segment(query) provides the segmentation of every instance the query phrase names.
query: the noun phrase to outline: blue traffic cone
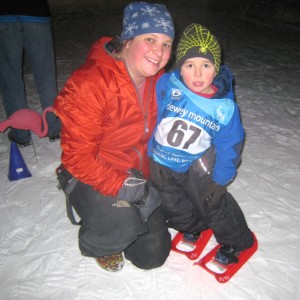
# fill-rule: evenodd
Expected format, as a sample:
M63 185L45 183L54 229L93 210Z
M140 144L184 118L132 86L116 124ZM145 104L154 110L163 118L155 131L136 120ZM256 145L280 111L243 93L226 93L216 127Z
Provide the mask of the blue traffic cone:
M10 154L9 171L8 177L10 181L14 181L20 179L30 177L32 176L26 165L24 160L16 143L15 142L11 142Z

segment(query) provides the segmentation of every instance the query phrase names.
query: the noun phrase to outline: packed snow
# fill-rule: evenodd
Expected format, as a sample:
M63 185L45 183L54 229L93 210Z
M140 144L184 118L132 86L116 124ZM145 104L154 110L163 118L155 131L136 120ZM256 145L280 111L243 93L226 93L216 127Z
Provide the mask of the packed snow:
M62 300L120 299L125 300L193 300L197 299L214 300L258 299L267 300L295 300L300 298L300 260L299 256L300 242L300 149L300 41L299 26L270 21L259 21L220 11L218 13L187 5L187 1L182 1L169 6L177 27L177 35L191 22L198 22L208 27L219 39L223 48L224 62L230 65L235 77L235 91L246 133L246 140L240 165L236 179L228 188L238 201L246 217L249 226L258 239L258 250L235 276L226 283L220 283L210 274L183 255L172 251L164 266L150 271L140 270L127 261L120 272L110 273L101 269L94 259L82 256L78 248L78 227L71 224L66 215L64 193L58 189L54 170L59 165L61 151L59 142L50 143L46 137L42 139L32 134L34 146L19 150L33 176L10 182L8 178L10 155L10 144L6 132L0 134L0 216L0 275L0 299L35 300L41 299ZM67 78L83 61L92 43L103 35L115 35L120 33L122 13L122 7L112 15L77 15L72 18L62 15L53 19L59 88L61 89ZM25 75L29 107L41 112L39 102L30 68L25 64ZM213 237L204 251L203 255L216 244ZM6 119L1 102L0 107L0 120ZM173 236L177 232L170 230Z

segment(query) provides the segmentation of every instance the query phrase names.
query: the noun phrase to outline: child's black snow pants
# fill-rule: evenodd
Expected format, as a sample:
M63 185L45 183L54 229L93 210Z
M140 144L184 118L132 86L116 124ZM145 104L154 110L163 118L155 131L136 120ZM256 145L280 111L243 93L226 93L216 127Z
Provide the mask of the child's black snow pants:
M200 172L196 168L190 167L189 172L179 173L175 172L161 165L151 161L151 178L155 185L161 193L161 207L169 227L173 228L181 232L200 232L205 229L211 228L218 243L228 245L235 246L238 250L242 250L251 247L253 243L253 237L251 232L247 225L244 215L238 204L231 194L227 192L223 195L220 207L212 209L208 207L206 199L203 197L204 191L207 186L212 180L211 175L206 172Z

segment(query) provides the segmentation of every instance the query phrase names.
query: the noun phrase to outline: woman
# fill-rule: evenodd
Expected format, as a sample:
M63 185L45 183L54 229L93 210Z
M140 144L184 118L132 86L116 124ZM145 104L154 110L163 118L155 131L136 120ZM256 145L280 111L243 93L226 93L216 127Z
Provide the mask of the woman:
M120 39L102 38L94 44L84 65L74 72L57 98L54 107L56 113L62 121L61 141L62 151L62 165L59 169L59 178L69 201L81 219L81 226L79 232L79 245L82 255L95 257L101 267L108 271L119 271L123 265L123 255L139 268L149 269L161 266L165 261L169 253L171 244L170 236L151 186L146 180L149 175L149 162L147 156L147 145L155 125L157 109L155 95L155 85L170 57L174 33L172 18L164 5L141 2L136 2L127 6L124 11L123 28ZM65 185L62 179L68 175L72 178Z

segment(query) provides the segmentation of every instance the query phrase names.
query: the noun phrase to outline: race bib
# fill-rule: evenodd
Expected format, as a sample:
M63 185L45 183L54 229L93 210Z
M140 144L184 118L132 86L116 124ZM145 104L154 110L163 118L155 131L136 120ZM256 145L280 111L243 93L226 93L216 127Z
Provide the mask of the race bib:
M162 146L166 146L192 154L197 154L202 152L206 150L210 147L210 141L211 137L205 130L196 124L187 120L184 120L180 118L168 117L163 119L157 128L154 136L156 141Z

